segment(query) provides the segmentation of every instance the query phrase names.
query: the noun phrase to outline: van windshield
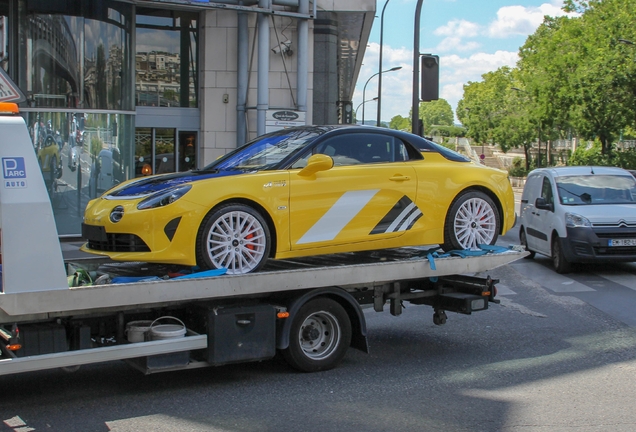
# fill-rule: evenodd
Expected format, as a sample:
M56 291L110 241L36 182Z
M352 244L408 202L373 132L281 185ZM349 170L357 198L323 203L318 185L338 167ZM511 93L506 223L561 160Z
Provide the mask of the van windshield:
M560 202L565 205L636 204L636 182L632 176L610 175L581 175L577 176L572 176L556 177L556 183Z

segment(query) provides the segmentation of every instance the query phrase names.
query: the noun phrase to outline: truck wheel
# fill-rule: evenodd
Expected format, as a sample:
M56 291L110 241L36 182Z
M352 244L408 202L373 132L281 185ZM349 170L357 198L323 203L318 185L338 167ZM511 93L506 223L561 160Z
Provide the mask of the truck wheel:
M333 300L325 298L318 298L310 301L303 305L294 316L290 331L290 340L288 348L282 351L284 358L294 368L304 372L313 372L331 369L338 365L344 356L351 342L352 333L350 320L345 310L340 304Z
M562 242L559 236L555 235L552 241L552 251L551 251L553 263L554 268L557 273L562 274L569 273L571 270L571 263L567 261L564 255L563 251Z
M524 247L527 252L529 252L529 255L528 255L523 258L529 259L533 259L535 256L535 252L530 250L528 247L527 242L526 234L524 229L522 228L521 227L519 236L520 238L520 245Z
M227 204L206 216L199 231L197 242L197 261L201 267L208 269L226 268L228 274L244 274L259 270L266 263L271 247L271 240L268 225L260 214L251 207L240 204Z
M482 192L476 191L469 191L459 195L452 204L446 218L444 233L444 242L441 247L446 251L478 248L478 244L494 245L501 230L501 224L497 208L491 198Z

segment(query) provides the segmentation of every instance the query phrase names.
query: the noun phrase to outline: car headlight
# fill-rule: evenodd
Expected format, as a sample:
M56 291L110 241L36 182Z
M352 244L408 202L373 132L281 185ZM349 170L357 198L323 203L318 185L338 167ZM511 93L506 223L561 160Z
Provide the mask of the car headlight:
M578 227L591 227L591 223L588 219L583 216L577 214L571 213L565 213L565 220L566 226L571 228Z
M171 204L183 196L191 189L191 185L179 185L156 193L142 200L137 206L137 210L162 207Z

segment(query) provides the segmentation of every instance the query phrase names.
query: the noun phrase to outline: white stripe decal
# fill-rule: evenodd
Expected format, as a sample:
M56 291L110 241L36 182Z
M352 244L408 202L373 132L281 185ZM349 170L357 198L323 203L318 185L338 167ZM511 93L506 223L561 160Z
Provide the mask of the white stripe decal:
M394 232L398 226L414 207L416 205L412 202L410 203L390 225L385 232Z
M398 231L402 231L407 230L413 221L422 215L422 212L418 209L417 211L413 212L413 214L409 216L399 229Z
M374 190L352 191L344 193L333 206L328 210L326 214L311 227L300 239L296 244L303 244L316 242L333 240L342 230L362 209L379 191L379 189Z

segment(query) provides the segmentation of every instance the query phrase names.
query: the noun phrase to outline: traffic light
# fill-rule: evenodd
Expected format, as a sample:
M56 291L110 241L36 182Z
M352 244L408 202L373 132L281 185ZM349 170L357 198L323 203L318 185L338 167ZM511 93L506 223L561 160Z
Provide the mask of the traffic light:
M439 55L423 54L421 57L421 101L431 101L439 99Z
M339 111L338 115L340 124L353 124L353 107L352 109L353 103L350 101L338 101Z

